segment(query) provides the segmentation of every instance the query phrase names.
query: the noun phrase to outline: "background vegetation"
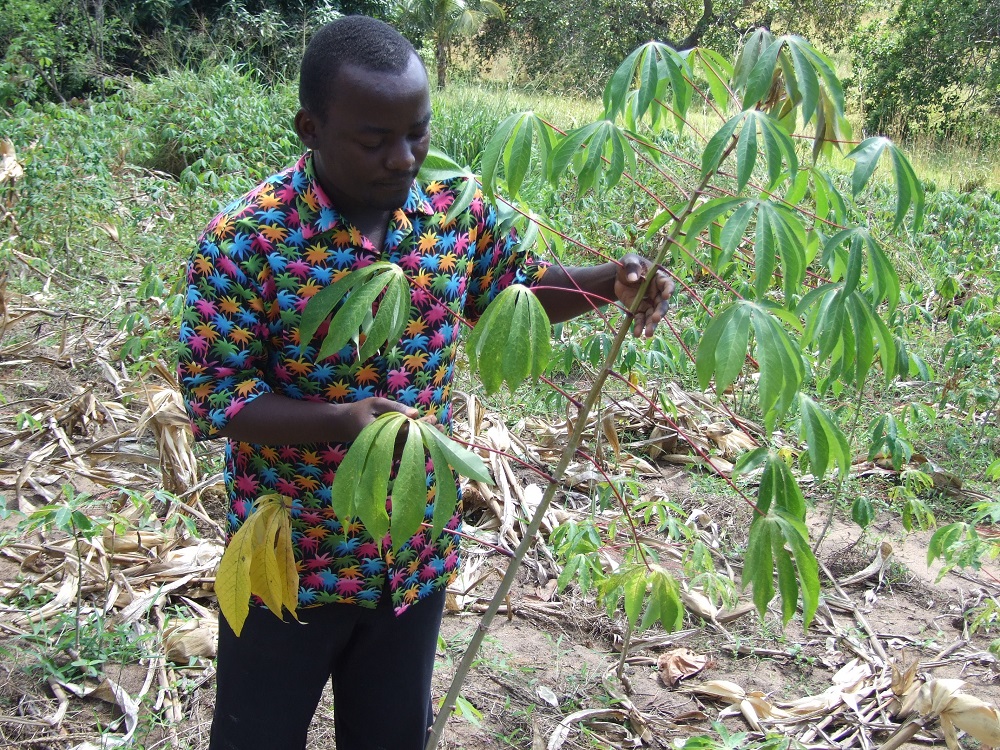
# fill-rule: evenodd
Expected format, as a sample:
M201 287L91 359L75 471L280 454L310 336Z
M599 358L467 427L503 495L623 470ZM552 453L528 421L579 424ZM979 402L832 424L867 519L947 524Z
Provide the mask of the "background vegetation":
M939 527L938 549L952 561L970 565L997 550L977 529L1000 514L993 498L1000 446L1000 167L995 156L1000 106L996 37L999 14L982 3L908 1L886 14L859 2L839 5L609 2L508 4L473 37L469 26L428 22L436 10L452 21L471 8L462 3L429 5L430 17L387 3L133 3L0 0L0 134L12 142L26 173L15 185L1 187L6 233L0 236L0 261L17 293L55 298L62 308L92 314L127 334L114 352L117 366L134 375L172 357L184 262L198 232L223 203L296 158L301 148L289 126L296 104L293 70L311 30L338 12L368 12L399 21L425 52L430 69L440 61L440 34L448 34L446 87L434 93L434 145L477 169L490 136L511 113L527 110L567 131L602 112L598 95L609 73L636 44L654 36L682 48L701 43L732 53L758 23L820 39L851 83L846 91L854 138L885 132L913 146L926 193L923 223L912 230L893 229L897 203L890 171L879 169L853 212L870 221L900 277L901 295L888 321L899 352L896 379L821 386L823 404L849 433L854 459L876 461L896 472L891 486L854 482L847 492L821 482L811 494L833 499L831 512L864 520L889 511L910 526ZM526 203L542 207L563 240L555 249L566 262L589 258L575 241L612 257L632 247L648 253L649 192L627 181L602 194L528 177L520 189ZM616 364L630 381L649 385L668 378L690 391L702 390L693 355L727 284L747 283L734 275L717 280L687 257L676 256L685 283L669 320L674 329L624 349ZM575 382L599 364L609 342L601 326L587 319L561 328L548 375L559 382ZM655 145L695 176L708 138L661 132ZM672 174L643 164L636 175L667 204L680 194ZM749 374L725 397L740 417L762 420ZM557 541L567 567L589 533L600 536L593 528L565 531ZM716 113L695 99L686 118L708 137L717 129ZM564 404L522 388L515 397L532 412L559 411ZM831 183L844 194L851 193L851 163L834 155ZM956 486L982 492L980 503L955 502ZM796 416L780 419L778 429L795 435ZM108 313L108 294L128 300ZM704 559L691 570L711 582ZM510 397L490 402L498 410L510 410ZM799 159L810 160L804 139ZM816 195L801 195L815 209ZM809 372L811 387L823 374Z

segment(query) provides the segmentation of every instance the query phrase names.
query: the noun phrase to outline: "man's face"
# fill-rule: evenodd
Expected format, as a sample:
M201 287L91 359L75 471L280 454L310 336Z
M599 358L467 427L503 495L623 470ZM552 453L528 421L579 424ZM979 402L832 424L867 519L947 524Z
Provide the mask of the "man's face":
M370 71L346 64L338 73L333 95L323 119L301 109L296 117L296 128L305 145L313 150L315 166L319 182L338 210L356 223L380 217L404 204L413 180L426 156L429 147L431 107L426 73L417 56L412 56L408 68L401 74Z

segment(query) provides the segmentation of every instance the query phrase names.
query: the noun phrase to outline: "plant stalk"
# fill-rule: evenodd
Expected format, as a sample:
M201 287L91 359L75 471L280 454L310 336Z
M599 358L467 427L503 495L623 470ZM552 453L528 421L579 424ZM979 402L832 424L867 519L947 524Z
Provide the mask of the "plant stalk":
M655 274L647 274L637 292L627 318L621 322L603 365L578 412L575 426L538 506L527 527L502 580L474 632L466 651L456 668L454 677L429 734L424 750L436 750L444 729L460 695L461 689L493 620L512 587L524 557L534 542L544 516L554 498L558 485L582 441L589 415L601 397L602 388L633 325L632 317L643 301ZM653 260L654 268L662 264L670 246L680 233L684 221L694 210L713 173L704 176L693 192L670 232L662 241ZM734 139L719 162L724 161L736 143Z

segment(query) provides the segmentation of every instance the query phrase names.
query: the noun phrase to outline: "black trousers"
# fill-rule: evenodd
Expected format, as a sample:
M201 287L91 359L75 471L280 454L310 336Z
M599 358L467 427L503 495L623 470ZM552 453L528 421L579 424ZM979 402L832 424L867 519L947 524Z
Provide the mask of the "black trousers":
M299 611L303 625L289 618L282 623L270 612L253 605L238 639L222 616L220 620L216 702L209 750L304 750L307 731L327 680L332 679L337 750L423 750L433 718L430 690L437 640L445 597L443 589L395 617L389 594L384 591L376 610L337 603Z

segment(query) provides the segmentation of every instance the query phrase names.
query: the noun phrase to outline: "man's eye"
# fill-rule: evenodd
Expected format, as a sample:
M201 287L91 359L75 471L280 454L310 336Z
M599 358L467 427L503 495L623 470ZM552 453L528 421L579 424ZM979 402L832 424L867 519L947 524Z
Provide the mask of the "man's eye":
M366 149L371 150L376 150L380 148L382 144L381 141L373 142L359 141L359 145Z

